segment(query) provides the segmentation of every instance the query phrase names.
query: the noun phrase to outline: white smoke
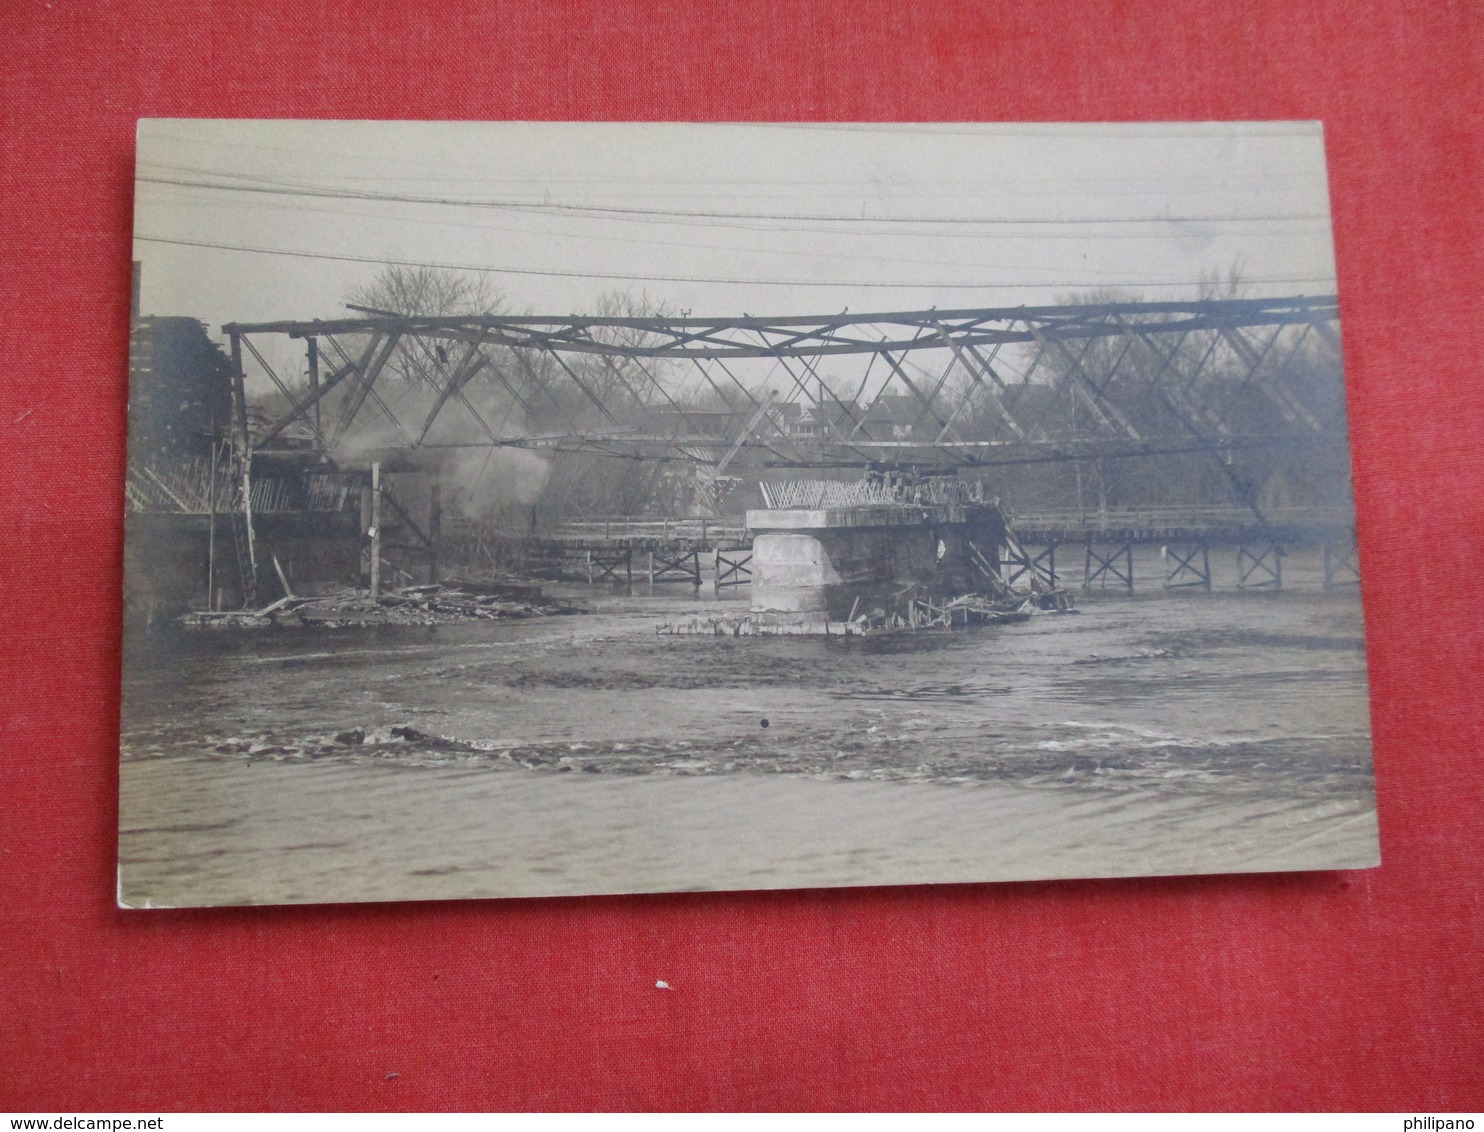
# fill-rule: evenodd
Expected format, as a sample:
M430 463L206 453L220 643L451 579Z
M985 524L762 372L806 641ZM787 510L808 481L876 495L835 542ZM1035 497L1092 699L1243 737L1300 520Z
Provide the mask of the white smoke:
M543 454L516 446L501 446L496 442L529 435L524 412L508 391L486 371L463 387L461 396L448 397L423 436L424 421L440 400L436 389L406 381L378 383L377 392L396 423L371 399L361 406L351 427L333 446L333 455L343 463L357 464L380 458L401 472L415 468L439 479L444 510L456 510L474 522L486 522L511 509L538 503L550 472L549 462ZM408 493L420 497L425 493L408 487ZM504 364L497 357L491 364Z

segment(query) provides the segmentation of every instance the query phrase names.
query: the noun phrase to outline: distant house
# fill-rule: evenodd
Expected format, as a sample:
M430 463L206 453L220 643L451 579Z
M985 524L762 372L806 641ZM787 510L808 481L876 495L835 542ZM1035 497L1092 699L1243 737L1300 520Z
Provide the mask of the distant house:
M912 439L915 424L922 411L922 403L915 397L905 394L881 394L864 409L862 421L864 429L870 433L872 439L885 440L901 440Z
M782 433L795 439L842 440L854 434L861 417L860 406L835 398L825 397L818 400L787 403L777 406L773 419Z
M789 426L789 435L802 438L811 438L819 436L821 432L821 426L820 414L815 411L814 407L806 404L793 406L798 410Z

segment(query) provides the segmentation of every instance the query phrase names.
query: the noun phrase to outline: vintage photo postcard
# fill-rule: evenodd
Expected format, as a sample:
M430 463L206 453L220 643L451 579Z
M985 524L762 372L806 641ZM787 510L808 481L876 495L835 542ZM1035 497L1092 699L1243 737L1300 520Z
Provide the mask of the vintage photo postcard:
M1322 130L1317 123L765 125L148 120L139 124L129 398L118 900L129 908L903 884L1368 867L1379 858L1338 312Z

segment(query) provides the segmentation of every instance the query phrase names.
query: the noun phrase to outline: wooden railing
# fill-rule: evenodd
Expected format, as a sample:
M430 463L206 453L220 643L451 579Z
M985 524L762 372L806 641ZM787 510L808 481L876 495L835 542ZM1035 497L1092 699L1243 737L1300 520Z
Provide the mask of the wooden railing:
M236 465L227 459L219 459L214 466L206 456L181 459L129 462L125 484L126 504L128 511L201 515L243 511L243 482ZM325 475L311 475L299 484L268 476L250 476L252 513L338 512L344 510L356 494L347 482Z

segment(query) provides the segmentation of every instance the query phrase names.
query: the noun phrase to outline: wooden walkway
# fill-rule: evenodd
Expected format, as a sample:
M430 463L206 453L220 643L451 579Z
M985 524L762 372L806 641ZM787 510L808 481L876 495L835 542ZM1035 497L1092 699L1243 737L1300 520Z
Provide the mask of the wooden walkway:
M1319 545L1338 536L1354 533L1354 516L1350 508L1283 508L1266 511L1261 519L1248 507L1147 507L1138 509L1007 511L1007 517L1023 542L1039 545L1094 542L1127 542L1150 544L1187 541L1214 544L1235 544L1265 536L1290 544Z
M1280 589L1283 585L1283 559L1292 547L1320 548L1325 590L1360 581L1353 512L1348 508L1274 508L1260 517L1247 507L1152 507L1137 509L1009 513L1013 531L1005 562L1012 577L1033 573L1052 586L1060 580L1056 562L1057 554L1082 558L1082 588L1134 590L1134 547L1160 546L1165 589L1212 588L1211 552L1217 548L1236 549L1236 587L1243 589Z
M1032 577L1052 588L1070 581L1087 589L1135 591L1134 552L1138 546L1159 546L1163 577L1140 576L1139 587L1155 582L1164 589L1212 589L1212 552L1235 553L1236 585L1243 589L1282 589L1283 559L1291 548L1306 547L1320 550L1326 590L1359 582L1353 513L1347 508L1289 508L1269 510L1260 521L1251 509L1232 506L1007 512L1012 531L1001 558L1001 574L1011 586ZM497 540L510 566L536 576L606 585L683 583L701 589L708 575L714 592L751 583L751 536L743 525L708 519L641 519L620 517L565 524L545 532Z
M566 524L547 531L495 539L495 549L513 568L535 576L586 582L593 585L616 585L683 583L701 589L709 572L715 592L751 583L751 539L743 525L707 519L643 519L619 518Z

